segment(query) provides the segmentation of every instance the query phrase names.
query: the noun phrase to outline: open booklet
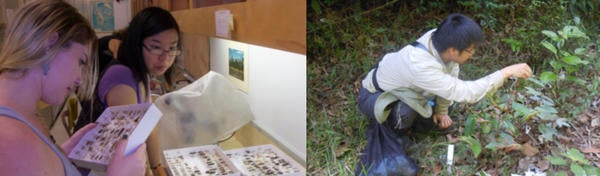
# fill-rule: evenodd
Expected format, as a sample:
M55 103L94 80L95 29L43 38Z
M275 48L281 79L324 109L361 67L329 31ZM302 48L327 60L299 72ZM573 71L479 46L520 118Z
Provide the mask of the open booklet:
M87 168L98 171L105 171L111 156L114 152L120 139L125 135L129 135L125 153L127 155L133 153L140 145L144 143L160 119L162 114L158 108L153 103L138 104L117 106L108 107L100 116L96 121L97 126L86 134L84 136L75 147L68 156L77 166Z
M168 150L163 151L170 175L176 176L199 175L247 175L252 176L273 175L296 176L301 176L305 175L305 168L273 145L269 144L222 151L217 145L208 145Z

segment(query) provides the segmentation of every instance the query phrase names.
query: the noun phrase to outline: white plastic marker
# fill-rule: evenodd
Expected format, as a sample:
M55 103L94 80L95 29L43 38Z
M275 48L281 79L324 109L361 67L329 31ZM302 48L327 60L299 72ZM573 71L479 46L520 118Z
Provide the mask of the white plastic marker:
M455 145L451 144L449 145L448 146L447 160L446 164L448 165L447 170L448 174L451 174L451 167L453 163L454 147L454 146Z

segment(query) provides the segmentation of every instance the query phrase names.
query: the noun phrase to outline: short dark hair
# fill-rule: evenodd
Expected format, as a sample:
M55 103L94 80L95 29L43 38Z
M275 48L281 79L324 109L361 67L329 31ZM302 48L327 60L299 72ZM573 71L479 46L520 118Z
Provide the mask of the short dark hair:
M143 55L143 40L148 37L170 29L175 29L178 35L178 39L177 47L181 47L181 43L182 41L180 29L174 17L167 11L158 7L148 7L139 12L131 21L124 34L122 37L122 42L119 47L117 58L119 62L131 69L136 79L142 81L144 86L147 85L146 76L148 73ZM172 85L172 76L175 63L169 67L164 74L165 79L168 85Z
M484 35L479 25L470 18L462 14L455 13L450 15L439 25L437 29L432 35L432 40L433 44L438 52L442 52L449 48L456 48L461 52L468 48L471 44L477 46L484 41Z

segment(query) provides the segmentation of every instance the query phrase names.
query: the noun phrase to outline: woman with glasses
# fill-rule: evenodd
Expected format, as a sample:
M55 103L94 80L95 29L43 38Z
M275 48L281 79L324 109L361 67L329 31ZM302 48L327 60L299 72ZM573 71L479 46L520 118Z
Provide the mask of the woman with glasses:
M152 77L157 77L164 76L167 85L172 85L173 65L177 56L181 55L181 39L180 30L176 21L171 14L167 11L158 7L150 7L142 10L133 18L125 32L121 37L121 42L117 51L117 59L110 63L107 67L101 74L96 91L97 100L94 107L92 116L84 118L80 117L78 124L94 122L105 108L111 106L146 103L151 102L150 81ZM160 154L157 143L152 143L157 139L154 131L147 140L150 166L157 166L159 162Z

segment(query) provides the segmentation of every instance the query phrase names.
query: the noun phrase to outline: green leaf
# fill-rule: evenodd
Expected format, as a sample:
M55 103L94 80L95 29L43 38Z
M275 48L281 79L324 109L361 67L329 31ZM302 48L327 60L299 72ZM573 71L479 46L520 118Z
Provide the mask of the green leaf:
M474 132L476 121L476 117L472 115L469 115L466 120L465 124L464 135L467 136L472 136Z
M570 168L570 169L574 174L576 176L585 176L588 174L586 174L584 169L579 165L575 163L571 163Z
M568 173L565 171L560 171L556 173L555 176L568 176Z
M570 148L567 152L560 154L570 159L575 162L582 164L589 164L589 163L586 158L585 160L585 155L580 152L579 150Z
M542 93L538 91L533 88L529 87L525 87L526 91L526 93L531 95L534 96L541 96L542 94ZM541 85L541 82L540 83Z
M567 39L568 39L568 37L565 32L561 31L557 31L558 36L563 39L560 40Z
M555 47L556 45L557 49L562 48L565 43L566 43L566 39L559 39L561 40L557 41ZM562 35L560 31L559 30L559 35Z
M536 107L535 109L540 112L543 113L552 114L556 115L558 112L558 110L553 106L553 102L548 102L546 103L545 103ZM554 119L549 119L552 120L556 120ZM551 99L549 100L551 101Z
M534 113L534 111L530 109L526 106L522 104L515 101L515 102L512 103L512 107L514 111L515 109L514 117L526 117L533 113Z
M582 38L589 39L589 37L582 31L577 27L575 26L565 26L562 31L562 32L565 36L565 38Z
M473 153L475 158L477 158L480 153L481 153L482 147L480 142L474 138L469 136L462 136L460 139L465 142L468 143Z
M547 160L552 164L555 165L561 165L565 166L567 165L567 161L562 158L563 157L555 156L547 156L546 159Z
M512 134L514 134L518 131L517 128L516 129L513 123L512 124L513 118L511 117L507 118L504 118L503 122L503 126L507 129L506 130ZM510 116L510 114L506 115L509 116Z
M595 167L591 166L588 166L584 167L584 168L586 172L587 173L591 173L589 174L596 173L600 173L600 168Z
M554 41L555 41L559 40L558 36L555 32L547 30L542 30L541 32L545 35L550 38Z
M565 65L565 67L564 67L568 75L569 73L569 75L575 72L580 70L582 68L578 65ZM559 79L563 79L560 77L559 75ZM563 71L562 73L564 73Z
M550 98L544 95L540 96L542 97L542 103L543 105L554 106L555 104L553 100L553 99Z
M480 124L481 126L482 132L485 134L489 134L491 131L491 126L493 126L489 123L482 123Z
M317 15L321 14L322 12L321 7L320 9L319 1L311 1L311 7L315 12Z
M499 119L497 118L492 118L494 119L490 119L490 124L492 129L496 131L496 130L500 130L498 129L499 127ZM503 109L505 109L504 107Z
M515 144L517 142L515 142L513 137L510 135L504 132L503 132L499 134L501 135L500 136L502 140L505 145Z
M537 85L541 87L543 87L546 85L540 81L539 80L534 78L535 77L531 77L526 80L534 83L536 84L534 85ZM528 88L530 87L525 87Z
M505 39L501 39L501 41L510 45L511 46L511 50L514 52L519 52L521 48L522 44L523 43L519 41L511 38L503 38Z
M491 174L489 174L483 170L482 170L480 171L479 171L478 175L483 176L487 176Z
M561 59L566 63L570 65L576 65L584 62L577 56L571 55L570 56L566 56Z
M537 115L540 119L549 121L553 121L559 118L556 114L559 112L553 107L553 106L545 104L544 104L535 108L535 110L539 112Z
M540 81L544 82L545 83L552 82L557 80L557 76L556 74L552 72L546 71L547 72L543 72L540 76Z
M542 137L546 140L544 141L553 141L553 136L556 135L557 131L556 129L550 126L544 124L540 124L538 127L538 130L542 133Z
M585 48L578 48L574 50L574 53L580 55L582 55L586 53L587 51L587 49Z
M377 33L383 33L387 31L387 29L382 27L378 28L375 30Z
M578 77L574 76L567 76L567 78L566 79L575 83L578 85L582 86L586 86L586 83L588 83L584 80Z
M551 51L554 55L557 55L557 48L553 45L550 43L546 41L542 41L541 44L546 48Z
M489 143L484 147L490 149L494 151L495 151L499 148L505 145L495 142L491 142Z
M550 61L550 63L551 67L555 70L559 70L563 67L565 67L562 65L564 64L556 60L554 60Z

